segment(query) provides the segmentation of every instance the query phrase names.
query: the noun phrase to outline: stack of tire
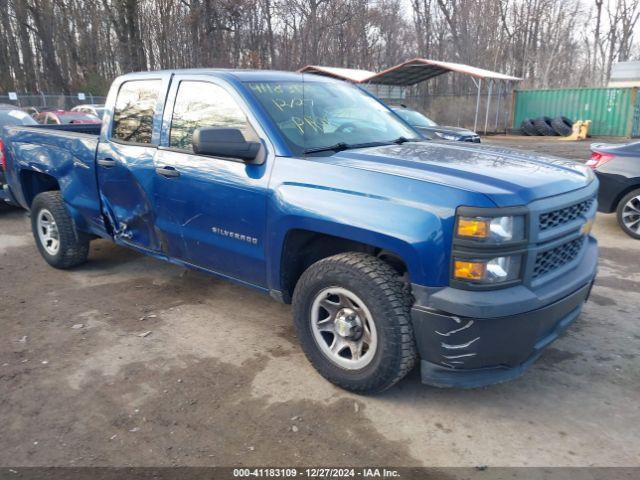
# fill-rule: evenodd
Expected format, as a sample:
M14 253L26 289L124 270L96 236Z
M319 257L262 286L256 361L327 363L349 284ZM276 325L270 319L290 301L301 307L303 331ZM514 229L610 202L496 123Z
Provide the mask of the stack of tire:
M564 116L561 116L553 118L546 116L545 116L534 119L526 118L522 121L520 129L524 135L533 136L569 136L572 132L572 128L573 122L568 118Z

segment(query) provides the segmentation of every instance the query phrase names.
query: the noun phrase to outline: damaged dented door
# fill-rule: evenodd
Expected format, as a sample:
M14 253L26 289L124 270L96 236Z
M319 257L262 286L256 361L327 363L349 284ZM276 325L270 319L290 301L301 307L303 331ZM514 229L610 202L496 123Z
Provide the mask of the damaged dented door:
M154 126L159 121L160 99L164 87L162 77L127 81L117 87L117 95L110 124L105 137L100 143L97 156L98 181L101 194L102 208L116 241L136 246L148 250L159 251L161 247L154 228L155 217L152 203L155 173L154 160L157 144Z

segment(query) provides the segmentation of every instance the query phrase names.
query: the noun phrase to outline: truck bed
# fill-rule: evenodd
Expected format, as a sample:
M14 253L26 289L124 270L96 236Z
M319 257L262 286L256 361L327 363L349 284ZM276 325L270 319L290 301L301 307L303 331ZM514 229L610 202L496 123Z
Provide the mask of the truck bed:
M101 124L72 124L56 125L52 124L50 125L36 125L24 126L24 128L28 128L39 129L44 130L61 131L73 133L80 133L94 135L99 135L101 130L102 126Z
M76 218L85 218L86 222L82 229L100 236L104 236L104 226L100 212L100 200L97 182L95 159L99 141L100 124L77 124L70 125L14 126L5 128L3 136L7 151L7 182L11 187L11 195L16 202L24 208L29 208L40 182L56 182L63 193L68 208L78 214Z

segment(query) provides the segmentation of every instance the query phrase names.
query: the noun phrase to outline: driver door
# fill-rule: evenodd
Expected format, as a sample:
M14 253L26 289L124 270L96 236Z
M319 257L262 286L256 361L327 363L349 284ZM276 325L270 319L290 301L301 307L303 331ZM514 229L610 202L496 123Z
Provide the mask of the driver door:
M155 200L157 211L157 227L164 239L168 255L213 272L259 286L266 286L265 244L266 240L266 202L268 179L269 158L261 165L252 165L239 159L199 155L193 153L192 140L194 131L201 127L219 127L240 129L246 140L259 141L266 138L255 122L249 119L250 111L233 88L215 79L198 76L176 75L173 80L163 121L162 143L156 155Z

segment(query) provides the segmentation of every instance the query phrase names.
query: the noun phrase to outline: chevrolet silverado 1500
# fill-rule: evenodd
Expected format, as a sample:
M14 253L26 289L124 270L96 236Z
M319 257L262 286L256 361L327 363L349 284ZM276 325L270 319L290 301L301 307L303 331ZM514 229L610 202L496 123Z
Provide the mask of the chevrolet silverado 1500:
M377 99L357 87L326 78L282 72L250 71L184 70L127 74L115 80L109 93L102 125L62 126L57 128L16 126L5 128L3 158L11 200L29 210L35 241L44 259L55 268L72 268L87 260L91 239L104 238L152 256L244 284L293 305L294 320L301 345L311 363L329 381L356 392L378 392L398 382L419 361L423 383L440 386L475 387L518 377L579 315L595 278L598 246L589 231L596 211L597 182L589 168L569 161L479 145L421 140L417 132Z

